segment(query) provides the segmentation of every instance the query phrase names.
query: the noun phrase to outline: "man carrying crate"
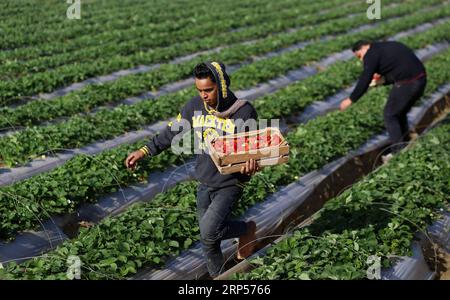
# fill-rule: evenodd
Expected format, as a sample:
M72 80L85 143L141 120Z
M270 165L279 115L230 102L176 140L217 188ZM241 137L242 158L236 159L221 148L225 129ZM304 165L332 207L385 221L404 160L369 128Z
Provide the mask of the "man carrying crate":
M173 139L188 127L194 129L194 133L202 141L212 138L244 131L246 126L242 126L243 122L257 119L257 112L250 103L237 99L233 92L229 89L230 79L226 72L223 64L215 62L198 64L194 70L195 84L201 99L195 98L186 103L175 121L171 123L159 134L155 136L142 148L132 153L125 159L126 168L135 168L137 161L147 156L155 156L171 146ZM196 157L196 178L200 183L197 192L197 209L202 247L207 260L208 271L213 278L219 275L224 264L224 260L220 245L222 240L234 238L239 238L238 249L238 258L243 259L251 255L256 237L256 225L254 221L247 222L228 219L230 218L233 207L242 196L244 184L260 169L255 160L246 161L246 166L241 168L241 173L236 173L225 175L220 174L212 159L205 151L201 151ZM205 143L200 143L199 147L205 150Z
M373 81L382 80L382 85L393 84L387 103L384 110L384 118L385 126L388 132L391 144L382 160L386 161L390 159L392 155L402 149L409 140L409 136L407 114L416 101L423 95L426 85L427 80L425 67L412 50L403 44L395 41L379 42L359 41L354 44L352 49L356 57L362 61L364 65L364 69L355 88L350 97L342 101L340 107L343 111L363 96Z

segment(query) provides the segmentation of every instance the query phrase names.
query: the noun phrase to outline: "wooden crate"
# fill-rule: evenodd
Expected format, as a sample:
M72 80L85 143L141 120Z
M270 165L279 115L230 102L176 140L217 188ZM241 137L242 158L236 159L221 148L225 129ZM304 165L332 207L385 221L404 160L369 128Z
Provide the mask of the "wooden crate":
M252 131L219 137L207 142L209 153L216 166L221 174L229 174L239 172L248 160L255 159L261 168L280 164L288 162L289 158L289 145L278 128L268 127L267 129ZM280 144L276 146L270 146L255 150L244 151L238 152L234 152L227 154L218 151L214 148L213 143L220 139L225 140L233 140L242 137L251 137L265 134L270 135L278 134L280 138Z

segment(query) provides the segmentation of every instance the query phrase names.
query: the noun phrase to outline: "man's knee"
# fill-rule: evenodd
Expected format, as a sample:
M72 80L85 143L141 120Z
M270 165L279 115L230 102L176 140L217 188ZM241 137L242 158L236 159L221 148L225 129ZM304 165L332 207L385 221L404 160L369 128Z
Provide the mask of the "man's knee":
M399 116L398 113L394 112L394 111L389 109L385 109L383 114L385 122L386 121L392 121L397 120Z
M200 221L199 228L200 226L200 232L201 240L204 244L209 245L213 245L220 241L219 230L218 226L209 220L202 218Z

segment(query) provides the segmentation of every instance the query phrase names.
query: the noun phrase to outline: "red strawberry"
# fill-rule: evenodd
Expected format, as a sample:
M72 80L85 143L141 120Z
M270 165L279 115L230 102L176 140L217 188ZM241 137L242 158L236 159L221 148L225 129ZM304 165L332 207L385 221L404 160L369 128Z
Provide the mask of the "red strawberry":
M270 146L276 146L280 144L281 142L281 137L277 134L273 134L275 135L271 136Z
M230 153L233 151L233 146L232 141L227 139L226 142L227 152Z
M268 146L267 136L266 135L262 135L262 137L261 135L258 142L259 148L264 148Z
M238 142L237 147L237 152L244 152L245 150L245 145L247 144L240 142Z
M254 150L258 149L258 140L256 136L253 136L249 138L249 148L250 150Z
M236 153L237 152L238 144L238 140L236 138L232 141L233 149L233 153Z
M217 140L213 143L215 144L213 145L215 150L219 152L223 152L223 149L224 145L222 140Z

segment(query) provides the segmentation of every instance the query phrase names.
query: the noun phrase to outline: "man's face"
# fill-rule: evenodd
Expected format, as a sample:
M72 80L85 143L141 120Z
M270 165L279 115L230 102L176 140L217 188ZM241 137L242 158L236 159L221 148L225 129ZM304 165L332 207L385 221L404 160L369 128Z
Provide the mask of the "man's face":
M203 101L211 107L215 108L217 105L217 84L213 82L210 78L205 78L201 79L195 78L195 84L200 96Z
M370 45L365 45L363 46L359 49L360 50L354 52L355 57L356 57L361 61L363 61L365 55L370 47Z

